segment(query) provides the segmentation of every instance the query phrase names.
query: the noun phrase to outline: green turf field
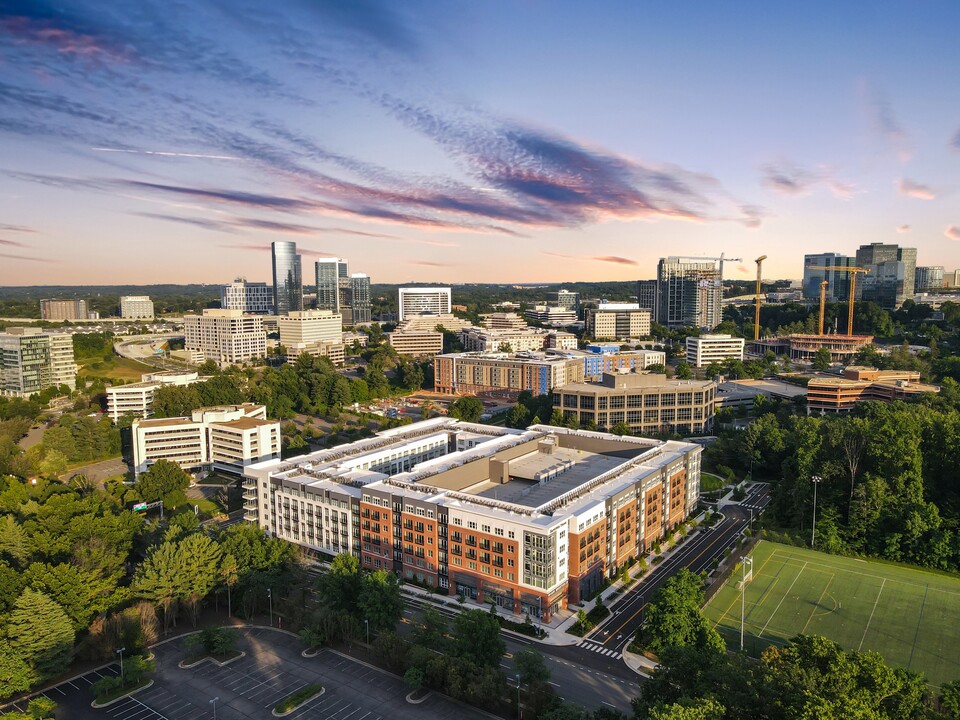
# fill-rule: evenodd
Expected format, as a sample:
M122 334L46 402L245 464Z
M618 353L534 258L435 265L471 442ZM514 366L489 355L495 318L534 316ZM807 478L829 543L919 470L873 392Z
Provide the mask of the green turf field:
M849 650L877 650L889 663L924 673L930 683L937 686L960 677L960 579L906 567L835 556L765 541L754 548L754 571L745 593L745 650L754 657L770 644L782 644L796 633L826 635ZM740 573L739 569L703 610L732 647L739 647L741 613Z

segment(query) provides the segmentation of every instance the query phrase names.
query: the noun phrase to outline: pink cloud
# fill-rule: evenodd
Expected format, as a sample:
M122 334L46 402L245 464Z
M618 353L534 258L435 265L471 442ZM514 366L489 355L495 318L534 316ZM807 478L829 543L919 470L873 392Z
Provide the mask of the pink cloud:
M937 197L934 192L930 187L906 178L902 178L897 182L898 191L905 196L923 200L933 200Z
M901 234L910 232L912 228L909 224L904 224L897 227L896 231Z
M946 227L946 229L943 234L949 239L956 241L960 241L960 227L953 225Z
M626 258L618 256L599 256L591 258L594 260L616 264L631 265L638 265L636 261Z
M0 245L3 245L15 247L28 247L26 244L16 241L0 238Z
M431 267L444 268L454 267L455 265L451 264L420 260L414 260L412 261L408 261L409 264Z

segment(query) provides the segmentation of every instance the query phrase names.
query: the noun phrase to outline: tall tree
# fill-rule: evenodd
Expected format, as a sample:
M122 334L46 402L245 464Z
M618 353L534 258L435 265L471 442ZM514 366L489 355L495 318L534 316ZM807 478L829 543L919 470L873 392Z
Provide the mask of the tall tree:
M161 459L151 466L150 469L140 475L135 487L145 501L150 502L163 500L166 507L170 507L178 499L178 495L184 491L189 485L190 479L188 474L177 464L167 460Z
M385 630L393 627L400 619L403 607L399 584L396 575L385 570L378 570L363 576L358 600L356 605L360 612L360 617L368 622L372 630L376 631Z
M497 668L506 648L500 633L500 626L496 616L482 610L468 610L463 612L454 619L454 654L482 667Z
M64 672L69 666L72 658L75 633L69 617L60 606L45 594L27 588L15 604L9 618L6 634L12 648L40 678L49 678Z

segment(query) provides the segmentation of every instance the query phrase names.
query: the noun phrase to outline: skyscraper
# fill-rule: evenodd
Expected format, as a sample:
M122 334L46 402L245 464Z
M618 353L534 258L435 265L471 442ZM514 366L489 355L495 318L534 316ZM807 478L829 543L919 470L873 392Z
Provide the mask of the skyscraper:
M873 243L859 247L856 254L857 265L870 271L859 279L856 288L857 299L874 302L884 309L893 310L901 306L906 299L914 294L917 250L913 248L902 248L894 244Z
M694 326L703 329L714 329L722 320L722 269L717 266L716 261L703 262L693 258L674 257L660 258L657 277L658 289L657 306L654 320L660 324L673 328Z
M370 280L368 275L361 273L355 273L350 275L350 286L352 317L352 324L369 323L372 319Z
M303 295L301 265L301 259L297 252L296 243L292 242L271 242L274 292L274 308L277 315L286 315L291 311L303 311Z
M915 292L926 292L943 288L944 286L944 276L945 274L943 266L925 266L916 268L915 281Z
M658 284L656 280L640 280L638 283L638 303L640 308L649 310L651 313L651 317L655 317L657 305L657 300Z
M848 271L833 270L836 267L856 265L856 258L833 253L805 254L802 289L803 295L807 299L818 300L820 295L820 285L825 279L828 283L826 294L826 300L833 302L846 302L849 298L850 276ZM862 281L862 276L857 281Z
M330 310L338 313L341 307L340 296L340 288L343 280L348 279L348 267L347 260L333 257L318 259L315 264L317 300L315 309L322 310Z

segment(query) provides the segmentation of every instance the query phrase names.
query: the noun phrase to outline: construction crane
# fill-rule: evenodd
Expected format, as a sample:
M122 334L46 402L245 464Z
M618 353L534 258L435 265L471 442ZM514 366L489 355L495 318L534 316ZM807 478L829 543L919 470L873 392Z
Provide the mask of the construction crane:
M871 269L854 266L835 266L811 265L806 269L823 270L821 271L829 270L849 273L850 278L849 289L848 316L848 335L853 335L854 301L855 295L856 279L858 274L868 274Z
M824 335L824 321L825 311L826 289L829 284L829 281L825 280L820 283L820 305L819 312L818 335Z
M755 302L755 335L754 340L758 342L760 331L760 319L761 297L761 270L762 262L767 258L766 254L756 259L755 262L757 266L756 293Z

